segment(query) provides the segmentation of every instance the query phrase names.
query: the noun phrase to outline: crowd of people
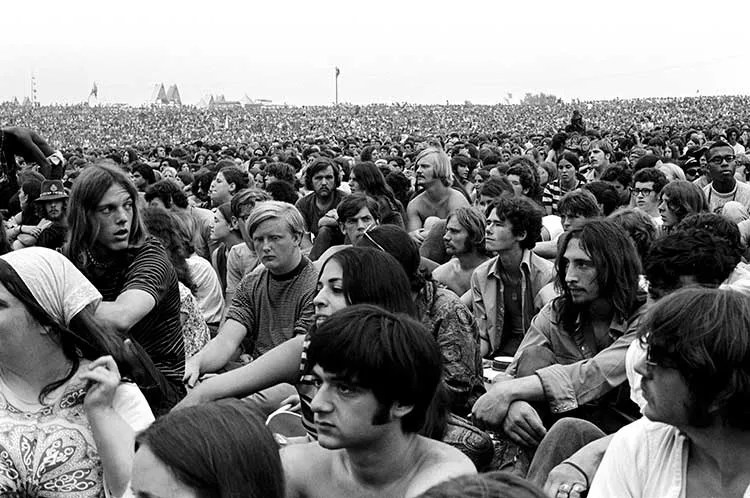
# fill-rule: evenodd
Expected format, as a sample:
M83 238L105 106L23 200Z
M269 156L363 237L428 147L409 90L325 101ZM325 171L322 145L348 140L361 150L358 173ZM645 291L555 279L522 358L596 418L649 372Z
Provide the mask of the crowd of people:
M748 244L750 237L750 124L745 97L583 102L554 106L356 106L228 110L0 106L6 125L0 131L0 496L221 496L565 497L750 496L750 328Z

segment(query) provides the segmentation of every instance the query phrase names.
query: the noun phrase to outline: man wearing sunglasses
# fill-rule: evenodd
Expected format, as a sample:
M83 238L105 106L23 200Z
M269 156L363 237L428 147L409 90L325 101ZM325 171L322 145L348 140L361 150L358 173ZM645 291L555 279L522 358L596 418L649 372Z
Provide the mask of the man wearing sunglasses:
M711 183L703 189L709 204L709 209L713 212L727 216L734 221L738 222L747 217L747 212L750 208L750 185L739 182L734 177L736 166L736 158L734 149L727 142L717 141L712 144L706 153L706 157L708 164L708 170Z

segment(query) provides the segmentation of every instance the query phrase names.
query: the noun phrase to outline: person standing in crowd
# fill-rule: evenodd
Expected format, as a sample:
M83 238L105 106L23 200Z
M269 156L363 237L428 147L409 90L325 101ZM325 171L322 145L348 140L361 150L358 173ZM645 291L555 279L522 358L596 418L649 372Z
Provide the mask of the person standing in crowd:
M542 212L531 200L518 197L513 198L501 197L487 208L488 217L485 242L487 251L498 255L480 265L471 276L471 298L473 314L479 328L482 357L492 357L496 355L514 356L533 318L541 307L539 293L555 277L554 264L534 254L532 250L541 233L542 223Z
M750 396L750 314L745 296L735 291L712 289L684 289L660 300L646 316L641 332L648 353L634 367L642 377L641 386L646 403L643 409L645 417L621 429L613 438L596 473L588 496L592 498L619 496L643 497L664 496L747 496L750 491L750 470L746 464L750 455L750 405L746 402Z
M300 244L305 231L304 222L298 210L293 205L274 201L267 201L256 205L247 221L247 232L263 265L243 277L226 314L226 318L217 335L201 352L189 359L186 367L185 380L189 388L195 386L201 374L215 372L223 368L235 353L240 345L244 346L245 352L255 359L295 336L306 334L314 320L313 300L317 278L317 271L309 259L302 254ZM274 393L268 393L268 399L273 399ZM284 397L289 395L286 388Z
M324 321L310 340L307 373L315 378L318 389L311 402L319 442L283 447L281 456L285 471L287 497L318 496L342 497L366 494L413 497L442 481L465 474L476 474L476 469L469 459L454 447L417 435L425 420L426 413L440 381L441 363L437 345L417 321L404 315L396 315L370 305L356 305L338 312ZM340 465L352 471L339 472ZM358 330L353 337L351 330Z
M435 146L430 146L421 151L415 159L416 169L416 186L423 190L411 200L407 207L407 229L414 240L421 245L429 230L424 226L428 218L433 217L440 219L446 219L448 215L460 207L468 207L469 203L464 195L452 188L453 179L450 159L443 150Z
M639 290L640 260L632 240L613 222L606 220L588 220L571 228L562 238L556 263L558 287L563 293L544 307L533 320L507 371L514 379L494 384L474 406L472 415L477 423L501 428L514 442L536 448L554 417L576 415L594 423L606 432L614 432L630 420L621 414L634 410L631 401L620 403L616 391L626 380L625 352L636 336L641 317L645 310L645 297Z
M451 257L449 261L439 266L432 271L432 276L435 281L444 285L460 296L469 290L471 277L475 269L490 257L485 246L485 216L475 208L463 207L448 216L445 232L443 239L447 255Z
M156 413L163 413L173 406L185 393L183 382L185 359L185 351L180 322L180 297L176 273L165 251L157 240L148 236L142 222L137 202L138 192L123 171L105 164L88 166L76 181L70 195L68 217L70 238L64 253L103 294L103 301L96 310L96 317L122 335L131 337L143 347L167 381L167 392L151 395L149 389L154 386L141 386Z

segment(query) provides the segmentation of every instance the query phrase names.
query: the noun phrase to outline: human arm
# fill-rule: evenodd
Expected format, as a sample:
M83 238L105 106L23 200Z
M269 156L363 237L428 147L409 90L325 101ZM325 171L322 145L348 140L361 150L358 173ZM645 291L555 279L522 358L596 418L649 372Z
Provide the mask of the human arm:
M407 231L410 233L417 231L423 228L423 221L420 215L418 207L419 197L417 197L408 203L406 211L407 221L406 225L407 227Z
M152 295L145 291L137 289L132 289L122 292L115 301L104 301L100 303L96 310L95 316L106 324L113 327L119 332L123 333L126 332L147 315L156 305L156 301Z
M93 361L79 377L91 383L84 400L84 408L102 466L104 479L109 490L113 496L120 497L125 493L129 485L134 454L134 431L114 409L114 397L120 381L120 374L114 359L109 355Z
M293 383L299 373L300 363L305 336L295 336L264 354L250 363L242 367L205 380L189 392L175 408L183 408L204 402L230 397L243 397L280 383Z
M476 402L472 410L472 421L480 427L500 427L504 420L512 403L519 400L529 402L540 401L544 400L544 391L540 380L535 376L528 376L496 383Z
M184 380L189 388L194 387L202 373L213 372L223 368L240 345L247 332L245 325L233 319L227 319L222 326L218 333L200 352L186 360Z
M560 487L566 485L568 490L580 489L579 495L589 489L594 477L607 449L615 435L612 434L593 441L579 450L570 457L551 470L544 486L545 492L550 496L556 496L560 491ZM575 498L576 494L570 493L570 498Z
M4 149L11 154L24 157L27 161L35 163L39 165L41 174L46 178L62 178L63 169L61 165L53 167L47 158L55 152L41 136L37 132L27 128L19 127L11 127L2 129L4 136Z

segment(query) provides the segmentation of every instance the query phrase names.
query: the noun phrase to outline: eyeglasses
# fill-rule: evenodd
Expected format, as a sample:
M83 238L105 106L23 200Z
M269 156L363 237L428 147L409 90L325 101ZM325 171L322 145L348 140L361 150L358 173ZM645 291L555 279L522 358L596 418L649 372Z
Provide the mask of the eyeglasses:
M727 163L731 163L736 160L734 155L727 155L725 156L715 156L711 158L708 162L714 165L721 165L725 160Z
M690 168L685 171L686 175L697 176L700 174L700 170L696 168Z
M647 196L654 192L654 189L644 188L641 189L635 188L631 191L633 192L635 196L644 195L642 196Z

